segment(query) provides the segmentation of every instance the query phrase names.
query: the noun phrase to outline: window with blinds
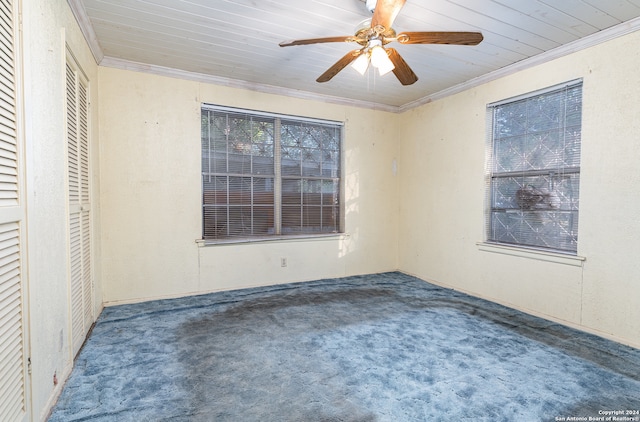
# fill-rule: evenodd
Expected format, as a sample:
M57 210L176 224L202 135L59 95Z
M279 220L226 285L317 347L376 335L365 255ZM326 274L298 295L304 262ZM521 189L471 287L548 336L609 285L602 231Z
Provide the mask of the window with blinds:
M580 166L582 99L582 81L575 81L517 98L489 105L488 114L490 125L488 144L488 200L487 237L489 242L533 248L573 254L577 254Z
M338 123L249 111L209 105L203 105L201 114L203 239L214 240L336 233L341 231L340 174L342 125Z

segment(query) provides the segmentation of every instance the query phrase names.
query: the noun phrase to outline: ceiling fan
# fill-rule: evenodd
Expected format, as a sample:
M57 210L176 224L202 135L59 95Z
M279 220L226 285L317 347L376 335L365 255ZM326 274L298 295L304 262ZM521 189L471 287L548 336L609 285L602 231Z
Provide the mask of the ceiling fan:
M362 46L346 54L318 78L316 82L326 82L330 80L349 64L364 75L370 64L377 68L381 76L392 71L403 85L411 85L419 79L396 50L392 48L384 48L388 43L396 41L402 44L437 44L476 45L484 39L480 32L403 32L398 35L392 27L393 22L407 0L362 0L373 14L372 18L364 21L359 25L353 36L339 36L285 41L278 44L283 47L321 43L340 42L354 42Z

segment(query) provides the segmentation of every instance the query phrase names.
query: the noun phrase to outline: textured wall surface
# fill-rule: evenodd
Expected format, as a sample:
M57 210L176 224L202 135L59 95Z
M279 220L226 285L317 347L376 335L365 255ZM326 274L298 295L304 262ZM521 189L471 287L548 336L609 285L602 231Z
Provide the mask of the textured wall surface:
M640 40L640 34L635 33L509 76L424 106L401 115L400 133L403 140L400 156L400 233L399 268L420 277L604 335L640 347L640 308L637 304L640 296L640 244L636 240L640 235L640 227L637 210L640 204L639 173L637 168L639 125L636 117L640 107L640 76L632 70L640 64L640 55L634 47ZM579 78L583 78L582 146L578 254L585 262L551 262L541 255L516 256L482 250L475 244L484 240L485 147L487 128L485 118L487 104Z
M397 268L396 250L397 244L397 181L393 169L397 144L396 115L259 93L128 71L100 68L101 187L104 238L103 245L105 303L134 301L227 289L392 270ZM201 167L200 108L202 103L208 103L344 122L343 172L344 190L345 236L332 239L284 241L200 247L195 242L201 238ZM287 267L281 267L281 258L287 258Z

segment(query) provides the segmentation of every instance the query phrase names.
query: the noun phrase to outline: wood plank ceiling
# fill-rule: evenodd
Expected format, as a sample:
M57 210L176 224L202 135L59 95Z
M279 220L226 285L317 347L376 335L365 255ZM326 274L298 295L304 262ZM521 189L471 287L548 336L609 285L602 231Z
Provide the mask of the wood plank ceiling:
M327 83L316 83L316 78L346 53L359 46L349 43L319 44L281 48L278 43L285 40L353 34L358 23L371 16L361 0L68 0L98 61L105 66L140 69L147 65L146 69L159 73L191 72L189 76L218 83L297 96L321 97L326 100L394 111L405 109L499 72L561 55L612 37L637 30L640 26L640 0L408 0L393 25L397 31L480 31L485 40L476 46L392 44L420 78L414 85L402 86L392 73L382 77L370 70L364 77L348 67Z

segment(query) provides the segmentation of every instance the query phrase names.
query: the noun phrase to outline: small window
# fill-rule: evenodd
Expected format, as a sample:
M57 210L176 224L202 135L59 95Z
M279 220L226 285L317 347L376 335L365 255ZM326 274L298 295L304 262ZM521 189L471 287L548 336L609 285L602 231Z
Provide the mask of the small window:
M488 145L488 189L487 238L489 242L575 254L577 253L580 167L582 98L582 83L578 81L490 105L487 110L490 123Z
M336 233L341 231L341 203L340 198L341 176L341 141L342 125L338 123L213 106L205 104L201 110L203 239L214 240Z

